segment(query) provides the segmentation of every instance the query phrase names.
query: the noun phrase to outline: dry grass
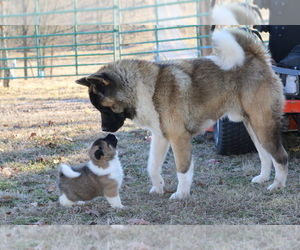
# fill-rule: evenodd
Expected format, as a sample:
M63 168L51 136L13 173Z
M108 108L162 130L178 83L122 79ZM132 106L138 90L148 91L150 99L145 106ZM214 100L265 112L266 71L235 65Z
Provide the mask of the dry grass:
M149 132L133 126L130 121L116 134L119 138L119 153L125 174L121 192L121 199L126 208L121 210L111 209L104 198L98 198L82 206L67 208L58 205L57 174L57 167L60 162L76 164L87 160L86 151L91 142L103 135L100 129L100 115L89 102L86 89L73 83L74 78L48 80L13 81L9 89L1 88L0 131L0 194L1 214L0 225L110 225L119 224L123 225L136 224L165 225L272 225L295 225L300 223L299 204L300 200L299 189L300 138L294 134L283 134L284 143L290 155L290 171L286 189L274 192L266 191L268 184L256 185L250 183L251 178L259 173L259 159L255 153L241 156L220 156L216 154L211 133L194 138L195 172L191 198L180 201L169 201L169 196L175 191L177 183L172 152L168 154L163 170L166 186L166 193L160 196L148 194L151 186L146 169L149 146Z

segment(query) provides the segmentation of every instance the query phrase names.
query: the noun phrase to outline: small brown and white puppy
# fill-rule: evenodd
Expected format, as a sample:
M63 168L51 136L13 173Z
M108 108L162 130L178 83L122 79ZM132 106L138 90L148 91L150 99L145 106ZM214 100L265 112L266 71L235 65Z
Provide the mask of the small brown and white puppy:
M59 203L65 206L71 206L77 202L82 203L82 201L87 201L100 196L105 196L110 205L114 208L123 208L119 195L119 189L121 185L123 177L123 170L119 160L117 150L116 152L117 139L112 133L103 138L97 139L91 146L88 152L90 159L88 162L77 166L69 166L62 163L59 167L59 188L60 192Z

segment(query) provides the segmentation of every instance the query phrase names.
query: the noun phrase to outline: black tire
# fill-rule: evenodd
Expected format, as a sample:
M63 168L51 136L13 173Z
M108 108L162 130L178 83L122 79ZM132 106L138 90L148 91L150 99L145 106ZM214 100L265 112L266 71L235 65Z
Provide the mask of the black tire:
M221 119L217 121L217 122L214 126L214 138L215 144L218 154L223 155L236 155L245 154L250 152L254 152L256 150L254 145L243 123L241 122L232 122L225 118L226 119Z

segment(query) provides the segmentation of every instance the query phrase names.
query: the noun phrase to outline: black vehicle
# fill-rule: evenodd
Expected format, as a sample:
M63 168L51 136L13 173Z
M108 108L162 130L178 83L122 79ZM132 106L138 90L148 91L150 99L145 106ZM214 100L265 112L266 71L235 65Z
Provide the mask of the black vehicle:
M284 109L284 114L282 122L282 132L293 131L297 131L300 133L300 54L300 25L291 25L287 26L279 25L265 25L258 27L261 31L265 31L270 33L269 49L276 66L273 66L274 71L279 75L282 80L284 90L286 97L286 105ZM233 123L226 118L224 119L218 120L213 129L215 145L218 153L224 155L237 154L235 155L243 154L255 151L255 147L243 123Z

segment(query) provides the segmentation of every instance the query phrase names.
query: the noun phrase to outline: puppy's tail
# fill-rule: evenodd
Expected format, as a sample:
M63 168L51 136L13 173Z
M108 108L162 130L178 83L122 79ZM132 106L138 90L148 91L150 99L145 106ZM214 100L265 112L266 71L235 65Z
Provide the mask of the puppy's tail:
M65 164L60 164L59 169L59 173L69 178L75 178L80 176L81 174L81 173L74 171L73 171L71 167Z
M267 49L264 45L258 38L258 37L251 32L243 29L228 29L224 30L220 30L214 32L212 37L215 50L217 55L208 57L217 65L223 70L229 70L234 69L243 65L245 61L246 57L254 57L259 58L266 61L270 61L270 57L268 53Z

